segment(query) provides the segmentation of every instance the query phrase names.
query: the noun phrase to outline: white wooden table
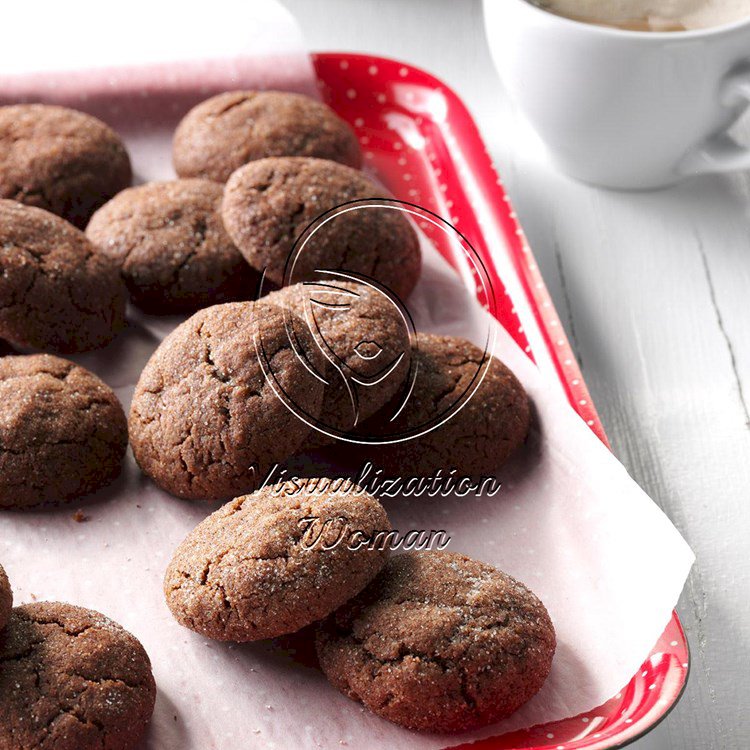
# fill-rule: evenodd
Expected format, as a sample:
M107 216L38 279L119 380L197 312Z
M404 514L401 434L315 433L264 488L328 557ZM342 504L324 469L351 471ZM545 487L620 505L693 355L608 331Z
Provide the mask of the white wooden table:
M500 85L486 48L480 0L283 0L301 24L311 49L362 51L403 59L435 73L458 92L475 116L514 203L572 343L615 452L634 477L664 509L688 540L699 558L678 607L692 648L693 670L685 696L666 721L634 746L641 750L746 749L750 741L750 176L707 178L657 193L611 193L575 183L553 171L535 137L512 107ZM658 565L658 550L634 549L633 554L651 554Z

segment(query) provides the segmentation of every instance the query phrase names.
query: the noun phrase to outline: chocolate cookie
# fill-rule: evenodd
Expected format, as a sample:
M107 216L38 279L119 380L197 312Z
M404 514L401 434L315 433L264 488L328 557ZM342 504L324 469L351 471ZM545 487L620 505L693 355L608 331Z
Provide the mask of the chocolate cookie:
M440 469L446 474L454 469L462 476L492 476L523 443L528 433L530 418L529 401L523 386L505 365L466 340L456 337L419 334L416 345L412 350L412 370L416 373L412 389L407 393L399 393L390 405L361 428L364 434L392 440L430 430L424 434L380 446L367 457L388 471L399 475L432 476Z
M383 567L386 552L376 544L369 546L378 531L386 534L391 530L385 511L379 502L349 481L318 479L267 486L253 494L233 500L201 523L179 546L167 570L164 587L169 608L180 624L213 639L243 642L270 638L296 631L325 616L359 592Z
M13 599L12 590L6 574L2 566L0 564L0 632L4 629L10 617L13 603Z
M128 440L126 420L121 406L112 390L91 372L71 362L48 355L7 356L0 360L0 508L22 508L44 503L70 500L92 492L108 484L119 475Z
M324 104L303 95L273 91L233 91L217 95L197 105L181 121L175 133L173 145L173 159L176 172L182 177L203 177L224 183L237 168L251 161L271 156L307 156L333 160L358 168L361 164L361 153L355 136L349 126Z
M409 372L410 356L410 331L407 314L390 295L372 284L321 277L321 281L293 285L267 295L263 300L291 310L302 324L298 331L290 325L291 338L297 350L308 365L308 379L318 378L324 382L324 394L321 415L309 440L312 445L327 444L340 433L349 433L384 406L401 387Z
M291 280L284 278L285 269L296 241L315 220L328 211L351 201L389 198L386 193L361 172L331 161L299 157L277 157L252 162L234 172L227 184L222 207L222 215L227 231L248 262L277 285L319 279L318 270L337 270L353 272L374 279L403 299L409 295L417 281L421 266L421 254L417 235L403 212L392 206L359 207L336 215L310 235L295 257Z
M284 314L280 308L261 302L238 302L206 308L191 317L164 340L145 367L135 391L130 416L131 445L136 459L143 471L168 492L187 499L222 500L255 489L272 466L289 458L304 441L311 429L284 404L286 399L307 410L311 418L318 418L322 397L322 385L305 380L306 368L293 351L284 326Z
M334 687L382 717L413 730L452 732L479 728L508 716L537 693L549 674L556 644L554 628L544 605L526 587L493 567L459 554L431 552L400 555L390 560L377 578L359 595L328 618L318 629L316 644L321 667Z
M92 213L118 192L129 185L132 177L129 156L121 139L114 131L98 119L78 111L57 106L38 104L20 104L0 107L0 198L6 198L51 211L81 228L85 226Z
M107 344L124 325L126 290L112 262L98 254L84 234L65 221L47 211L0 199L0 337L17 346L51 350L64 353L93 349Z
M134 303L145 310L156 314L190 312L213 304L254 298L260 277L245 261L226 233L219 212L224 186L208 180L187 179L168 182L156 182L128 189L120 193L94 214L85 232L89 239L118 266Z
M14 608L7 628L0 637L0 750L132 750L144 734L154 709L156 688L148 656L137 639L113 621L94 611L62 603L41 602Z

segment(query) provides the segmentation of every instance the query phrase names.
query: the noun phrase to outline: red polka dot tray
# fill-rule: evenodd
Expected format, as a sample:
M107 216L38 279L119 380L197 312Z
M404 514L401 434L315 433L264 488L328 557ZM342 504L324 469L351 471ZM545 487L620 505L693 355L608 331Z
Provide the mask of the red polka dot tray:
M468 241L481 258L496 298L492 307L497 318L541 369L554 373L574 408L605 444L607 439L544 282L475 124L463 103L452 90L428 73L397 61L364 55L328 53L313 56L322 96L355 130L365 153L366 164L398 199L418 205L451 223ZM472 750L505 750L527 748L539 750L600 750L623 747L651 730L675 706L686 684L689 667L689 648L676 612L639 672L618 694L604 704L580 716L471 744ZM423 229L453 266L461 262L446 244L446 235L425 223Z

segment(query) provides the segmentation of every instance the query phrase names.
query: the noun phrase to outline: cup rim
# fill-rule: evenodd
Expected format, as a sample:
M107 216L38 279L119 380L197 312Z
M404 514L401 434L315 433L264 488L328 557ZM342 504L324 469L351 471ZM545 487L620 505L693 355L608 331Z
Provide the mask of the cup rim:
M484 0L485 7L491 2L506 2L513 1L524 6L530 11L545 18L581 29L588 29L592 33L598 33L623 39L636 39L643 40L652 39L656 41L697 39L721 35L745 28L750 28L750 16L733 22L704 28L673 31L643 31L626 29L578 20L554 13L539 6L530 0Z

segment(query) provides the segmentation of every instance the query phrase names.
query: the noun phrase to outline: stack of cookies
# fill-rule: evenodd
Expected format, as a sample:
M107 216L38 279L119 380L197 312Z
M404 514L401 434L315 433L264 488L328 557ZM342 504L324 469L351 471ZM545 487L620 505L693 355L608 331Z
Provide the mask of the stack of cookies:
M168 606L179 623L211 639L245 642L291 634L317 622L316 649L322 670L335 687L385 719L415 730L453 732L480 727L506 717L538 692L549 673L556 643L554 629L544 605L525 586L490 566L461 555L442 552L404 553L387 560L384 540L392 529L381 503L353 483L318 479L265 487L251 495L235 499L204 520L179 546L167 570L164 587Z
M166 601L178 622L208 638L244 642L286 635L316 623L319 664L334 686L388 720L416 730L457 731L484 725L508 715L538 691L550 670L555 644L554 628L542 603L524 586L486 564L449 553L404 554L388 560L381 539L392 530L382 504L358 487L329 479L268 486L262 480L274 466L310 450L335 450L337 459L372 460L395 475L424 476L450 470L472 476L492 475L524 444L530 425L530 404L522 385L503 363L460 337L416 334L404 304L420 278L421 254L417 232L389 194L359 170L362 156L351 128L320 102L283 92L227 92L196 106L178 125L172 150L177 179L131 187L130 159L119 136L94 117L44 104L0 107L0 338L9 344L0 361L0 508L24 508L79 499L114 481L121 469L129 441L140 469L165 491L185 499L226 503L196 528L176 551L165 578ZM12 608L7 577L0 573L0 641L0 702L0 748L39 746L27 713L44 703L49 730L61 732L54 748L131 747L152 714L154 689L148 658L134 638L99 614L57 603ZM127 302L151 315L189 315L157 348L140 376L127 420L115 393L94 374L59 356L104 347L124 328ZM94 699L83 709L77 701L96 679L121 684L115 712ZM96 671L82 672L77 659L96 660ZM71 652L71 641L85 634L86 647ZM47 679L25 687L34 672ZM4 692L8 679L22 686Z

